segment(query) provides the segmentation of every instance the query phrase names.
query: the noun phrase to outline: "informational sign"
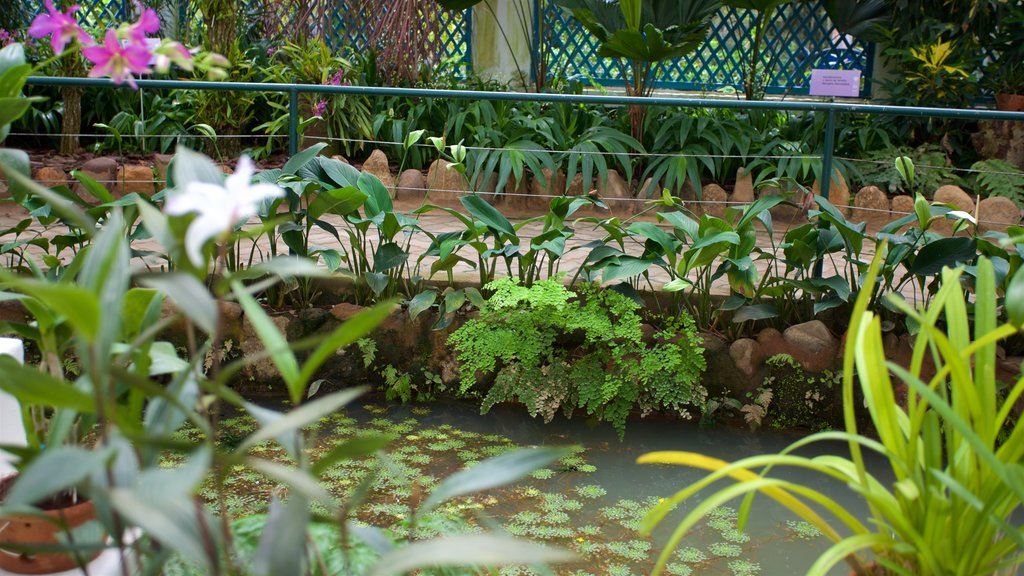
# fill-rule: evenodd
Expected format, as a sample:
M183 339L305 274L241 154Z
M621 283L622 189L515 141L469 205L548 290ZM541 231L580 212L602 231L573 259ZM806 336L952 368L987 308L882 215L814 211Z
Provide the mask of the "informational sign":
M860 88L862 72L858 70L844 70L815 69L811 70L810 96L858 97L860 93Z

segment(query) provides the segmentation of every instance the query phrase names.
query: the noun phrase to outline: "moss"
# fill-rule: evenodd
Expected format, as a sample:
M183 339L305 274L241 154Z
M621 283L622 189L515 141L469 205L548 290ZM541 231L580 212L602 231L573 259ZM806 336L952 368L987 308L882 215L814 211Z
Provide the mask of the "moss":
M767 372L763 387L772 391L773 399L766 418L769 425L776 428L808 428L818 430L832 427L838 418L837 403L837 396L840 389L840 376L828 370L819 374L806 372L792 356L785 354L778 354L766 360Z

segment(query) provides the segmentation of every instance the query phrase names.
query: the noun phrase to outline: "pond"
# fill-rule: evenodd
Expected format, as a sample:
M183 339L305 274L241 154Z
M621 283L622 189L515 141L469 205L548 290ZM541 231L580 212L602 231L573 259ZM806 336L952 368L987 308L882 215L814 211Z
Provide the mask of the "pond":
M323 474L329 491L342 498L370 472L379 470L372 495L356 515L361 522L388 529L393 538L407 536L410 512L439 480L463 467L518 446L577 445L577 452L510 487L450 502L417 522L417 536L478 529L481 514L498 521L508 532L577 551L583 561L554 572L573 576L647 574L679 519L699 501L693 498L671 514L649 539L638 533L639 522L652 505L703 476L703 472L683 467L637 465L636 457L657 450L687 450L729 460L778 451L801 436L764 429L756 433L722 426L703 428L694 423L669 420L631 420L622 441L607 423L591 429L583 419L558 418L547 424L529 417L522 407L500 405L481 416L478 407L467 403L434 403L427 406L393 406L366 403L321 421L313 433L317 438L312 453L313 461L340 441L373 431L395 435L386 458L345 461ZM760 496L745 533L736 529L735 508L719 508L684 539L669 566L668 574L749 575L803 574L829 543L817 531L765 497ZM240 470L227 479L229 508L235 516L263 513L276 485L256 473ZM862 517L868 512L844 485L811 473L788 471L780 476L811 485ZM232 418L224 422L225 437L248 434L254 424L246 418ZM802 451L803 455L844 453L845 445L833 444ZM275 444L267 443L256 448L266 458L285 458ZM529 568L503 568L501 575L534 574ZM840 576L849 572L845 564L832 572ZM883 463L875 462L876 474Z

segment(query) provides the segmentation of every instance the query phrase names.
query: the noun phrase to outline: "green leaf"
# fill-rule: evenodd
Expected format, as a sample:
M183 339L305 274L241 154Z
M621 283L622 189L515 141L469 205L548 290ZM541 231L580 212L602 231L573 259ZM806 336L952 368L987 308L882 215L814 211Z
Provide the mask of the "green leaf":
M0 371L5 376L0 382L0 388L13 396L26 405L44 406L54 408L64 408L90 414L95 411L95 401L91 396L65 381L57 379L50 375L30 366L21 365L9 356L0 355Z
M176 306L180 311L206 333L211 334L216 332L218 320L218 308L216 302L206 287L193 276L183 273L170 273L140 277L138 281L142 285L159 291L167 296Z
M105 186L83 172L75 170L71 174L85 189L91 195L102 203L110 203L115 201L115 199Z
M610 264L605 267L602 277L602 281L606 283L625 278L630 278L642 274L648 270L654 261L628 256L622 256L617 263Z
M1024 326L1024 267L1020 267L1011 279L1007 287L1005 297L1005 305L1008 317L1011 323L1018 327Z
M131 523L138 526L151 538L159 542L162 546L172 549L191 561L202 565L204 573L215 573L210 561L219 562L220 558L212 559L203 544L211 539L210 546L219 550L219 530L210 530L218 523L200 507L196 507L192 495L187 495L154 499L127 489L115 488L110 491L110 500L116 510ZM202 518L202 529L199 522Z
M0 172L15 171L27 178L31 178L31 168L29 156L23 151L14 149L0 148ZM13 179L8 182L9 186L9 191L12 197L16 202L21 203L31 190L18 181Z
M474 195L469 195L459 198L462 204L471 215L493 231L499 232L508 237L516 237L515 229L508 219L481 197Z
M433 291L425 291L418 294L413 298L409 302L407 310L411 321L414 320L417 316L431 307L436 300L437 294Z
M388 242L380 245L377 250L374 256L374 271L382 273L399 267L406 263L408 255L396 242Z
M108 450L89 451L73 446L58 446L49 448L40 454L21 474L6 498L5 505L15 507L35 505L48 497L75 486L103 467L111 454Z
M173 181L168 183L168 187L172 187L183 191L191 182L223 185L224 175L220 168L204 155L192 151L185 147L179 146L172 161L170 170Z
M321 191L311 202L308 209L308 216L314 219L320 219L323 214L333 214L341 216L346 216L353 213L363 206L367 199L367 195L356 187L347 187Z
M774 318L778 316L780 312L774 305L768 304L761 304L759 305L752 305L739 308L734 315L732 321L736 323Z
M388 286L390 279L387 275L379 272L372 272L364 275L364 279L375 295L380 296Z
M327 143L318 143L298 153L289 160L282 169L282 174L294 175L302 168L309 164L323 149L327 147Z
M393 302L384 302L354 315L333 331L314 351L303 366L298 379L302 382L307 382L311 380L320 366L336 354L341 349L370 333L390 314L394 307Z
M371 218L383 212L393 212L393 205L389 191L377 177L371 174L364 172L359 177L357 183L357 187L367 195L367 199L364 204L367 218Z
M80 336L91 342L97 338L101 321L101 310L97 297L88 290L74 285L18 278L8 273L0 271L0 278L6 278L8 285L41 302L51 310L64 317Z
M271 503L270 508L253 562L253 570L256 576L273 576L287 574L302 574L307 552L306 546L307 530L310 514L308 501L294 494L290 494L287 502L283 503L275 497Z
M500 455L486 460L470 468L451 475L436 488L420 507L418 514L425 514L441 503L452 498L508 484L535 470L572 453L571 448L542 447L522 449Z
M285 337L262 308L239 281L235 280L232 284L232 291L245 312L246 318L256 333L264 347L269 354L272 361L284 380L292 402L296 404L301 400L304 390L304 382L299 378L300 372L297 360Z
M945 266L954 267L959 263L972 260L977 256L976 243L973 238L963 237L941 238L927 244L919 251L908 271L911 274L926 277L938 274Z
M483 534L473 534L447 537L410 544L382 557L369 575L374 576L392 576L423 568L447 566L494 566L510 564L537 564L573 561L576 557L571 553L508 537Z

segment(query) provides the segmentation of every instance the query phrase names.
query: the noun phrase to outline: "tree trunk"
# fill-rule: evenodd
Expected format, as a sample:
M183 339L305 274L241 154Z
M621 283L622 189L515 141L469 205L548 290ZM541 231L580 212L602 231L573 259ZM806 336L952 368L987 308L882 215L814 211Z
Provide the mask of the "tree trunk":
M236 38L236 0L206 0L202 5L203 14L207 24L207 43L210 50L223 55L229 55Z
M59 152L66 155L73 154L78 151L80 144L79 136L81 132L82 116L81 104L83 89L79 87L63 87L60 94L64 104L64 109L62 117L62 131L59 146ZM72 53L65 56L61 64L63 75L70 77L82 77L86 71L82 58L76 53Z

